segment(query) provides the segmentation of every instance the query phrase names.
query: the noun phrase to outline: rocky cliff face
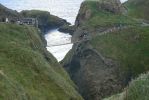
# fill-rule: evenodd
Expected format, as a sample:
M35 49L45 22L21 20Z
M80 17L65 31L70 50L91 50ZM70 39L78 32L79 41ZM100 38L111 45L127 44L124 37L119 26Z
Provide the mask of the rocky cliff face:
M6 17L12 20L14 18L20 18L21 17L19 13L16 11L10 9L6 7L1 4L0 5L0 21L5 21L5 19Z
M50 13L46 11L32 10L25 10L27 11L22 11L21 14L23 17L30 17L37 18L39 23L37 24L39 24L39 28L44 32L48 31L50 29L57 28L64 25L69 25L69 23L65 20L58 17L50 14Z
M79 87L79 91L86 100L102 100L102 98L107 97L122 90L128 83L132 78L145 71L149 70L148 64L146 58L146 54L144 54L144 51L139 51L144 49L147 53L149 46L147 43L148 39L142 38L149 33L148 26L144 27L142 24L135 20L131 17L125 16L123 14L123 8L121 5L119 0L110 0L112 1L104 0L100 1L86 1L82 5L80 11L76 20L76 24L77 28L73 35L72 40L75 43L71 51L70 51L62 62L62 64L69 73L72 79L77 85ZM141 63L143 60L147 63ZM140 59L142 56L142 61Z
M71 53L73 53L73 55L71 54L67 54L70 55L65 57L69 57L64 60L65 61L63 64L64 68L68 71L73 81L75 82L79 89L80 94L81 93L85 100L100 100L105 97L108 96L109 96L116 92L121 90L122 86L120 79L118 79L119 72L118 71L119 69L117 63L109 59L104 58L99 52L95 51L90 44L86 41L79 44L75 44ZM68 58L70 60L67 62Z
M78 26L82 23L90 18L92 14L91 9L89 9L86 3L87 2L83 2L81 5L80 9L75 22L75 25Z
M12 10L0 4L0 22L5 22L6 18L8 18L10 22L14 23L15 22L19 19L24 18L37 18L39 23L38 22L39 26L39 27L43 33L45 33L49 30L55 28L65 25L69 25L71 23L69 23L65 20L58 17L50 14L50 13L46 11L34 10L26 10L19 13L19 12Z
M101 11L105 11L104 10L108 12L110 12L116 14L122 14L124 11L125 10L123 6L120 1L121 0L109 0L111 1L107 0L98 0L96 1L84 1L81 5L79 13L76 19L75 25L78 26L84 22L88 20L96 14L94 13L97 13ZM92 6L93 6L94 4L94 7L89 7ZM97 10L94 10L95 9Z
M99 9L101 9L106 10L113 13L118 14L122 14L124 10L124 8L121 3L120 0L109 0L111 1L107 0L99 0L99 7L98 5Z

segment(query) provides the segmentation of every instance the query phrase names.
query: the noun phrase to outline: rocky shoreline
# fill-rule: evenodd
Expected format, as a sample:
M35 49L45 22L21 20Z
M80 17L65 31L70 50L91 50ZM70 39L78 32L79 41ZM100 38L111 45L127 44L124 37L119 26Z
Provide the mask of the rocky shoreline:
M1 9L0 13L1 13L0 17L0 21L4 20L4 22L7 17L10 21L11 22L12 22L18 19L23 18L36 18L38 21L38 26L42 32L42 33L46 34L45 33L48 31L52 29L54 29L58 28L62 26L70 25L70 23L69 23L64 19L58 17L50 14L50 13L46 11L34 10L25 10L20 12L20 13L18 12L5 7L2 5L0 5L0 9Z
M75 33L76 27L75 25L72 26L68 25L64 25L60 27L59 30L60 32L69 33L71 35L73 35L74 31Z

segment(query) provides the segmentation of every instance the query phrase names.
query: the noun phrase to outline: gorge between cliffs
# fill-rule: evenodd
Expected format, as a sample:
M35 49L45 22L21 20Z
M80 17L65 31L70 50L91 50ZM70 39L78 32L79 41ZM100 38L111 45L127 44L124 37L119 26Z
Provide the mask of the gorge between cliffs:
M61 0L57 1L51 0L42 0L38 2L35 0L29 0L23 1L13 0L17 3L14 4L13 1L5 0L7 1L0 0L0 100L149 100L149 61L149 19L148 15L149 11L149 2L145 0L130 0L126 1L114 0ZM27 24L24 20L28 20Z

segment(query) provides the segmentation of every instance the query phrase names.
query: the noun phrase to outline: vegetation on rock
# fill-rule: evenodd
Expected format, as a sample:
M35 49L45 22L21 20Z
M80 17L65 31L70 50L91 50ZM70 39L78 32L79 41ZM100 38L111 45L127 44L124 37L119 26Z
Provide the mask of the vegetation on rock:
M0 22L4 21L2 22L4 22L6 18L8 18L12 20L14 18L20 18L21 17L18 12L10 9L6 7L1 4L0 5Z
M43 32L44 30L44 32L49 30L50 29L59 27L65 25L69 25L69 24L66 20L59 18L56 16L52 15L48 12L46 11L32 10L25 10L21 12L21 15L25 17L37 18L38 20L39 27Z
M149 9L148 11L149 7L149 1L147 0L128 0L124 5L126 6L128 13L129 16L140 19L149 20Z
M30 26L26 26L22 25L23 26L12 24L7 24L1 23L0 26L0 91L1 89L0 96L0 100L13 100L11 99L20 100L44 100L48 99L53 100L82 100L81 96L76 92L75 87L75 86L67 74L52 55L46 51L45 45L41 38L39 31L35 28Z
M149 73L144 73L146 74L142 74L137 78L131 81L128 87L120 94L114 95L108 98L104 99L105 100L148 100L149 96L148 97L149 91L149 86L148 88L149 80Z
M125 83L129 83L126 81L129 81L131 78L136 76L148 70L149 70L149 62L148 64L149 56L149 43L148 39L149 37L149 27L132 27L134 28L129 28L125 29L115 32L109 33L105 35L97 37L91 40L91 45L92 43L93 48L100 52L100 53L106 57L117 61L118 62L119 62L121 70L121 74L124 73L126 74L125 78L127 78ZM123 80L124 82L124 79Z
M110 0L111 3L107 2L109 0L99 0L91 1L87 0L83 2L79 13L77 17L76 22L77 29L73 34L72 41L75 43L71 51L66 55L65 59L61 62L66 70L68 71L72 79L77 85L82 96L87 100L100 100L111 95L121 92L124 87L126 87L131 80L141 74L149 70L149 62L148 64L149 56L149 47L148 42L149 34L149 28L148 23L144 21L139 19L146 17L137 17L135 14L138 12L130 12L132 6L126 3L128 7L128 13L124 6L114 2L121 2L116 0ZM140 0L141 4L140 8L142 9L143 3L148 2ZM132 4L136 5L139 0L132 0L133 2L137 2ZM142 16L145 15L142 13L138 13ZM137 11L137 8L134 8L134 11ZM119 14L115 12L120 11ZM134 16L130 15L134 13ZM131 1L127 3L130 3ZM100 5L103 4L105 5Z

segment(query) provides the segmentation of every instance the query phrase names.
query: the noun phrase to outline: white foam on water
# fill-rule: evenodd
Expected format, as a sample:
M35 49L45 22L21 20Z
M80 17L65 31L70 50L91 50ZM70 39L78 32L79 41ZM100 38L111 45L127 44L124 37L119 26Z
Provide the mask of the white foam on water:
M7 7L18 11L27 10L35 9L40 10L48 11L52 14L62 18L65 19L72 24L74 24L77 14L80 8L81 2L85 1L83 0L0 0L0 4L1 3ZM46 41L47 39L47 50L51 52L57 59L59 61L61 61L72 47L73 45L74 44L70 44L58 46L48 47L50 45L55 45L65 43L70 43L71 41L71 36L68 34L67 34L57 31L57 29L52 31L48 32L45 36ZM120 0L123 2L128 1L126 0Z
M47 39L47 50L51 52L56 58L58 61L61 61L72 47L73 45L71 42L71 35L65 33L59 32L57 29L52 31L48 32L45 36L46 41ZM55 45L57 46L52 46Z

